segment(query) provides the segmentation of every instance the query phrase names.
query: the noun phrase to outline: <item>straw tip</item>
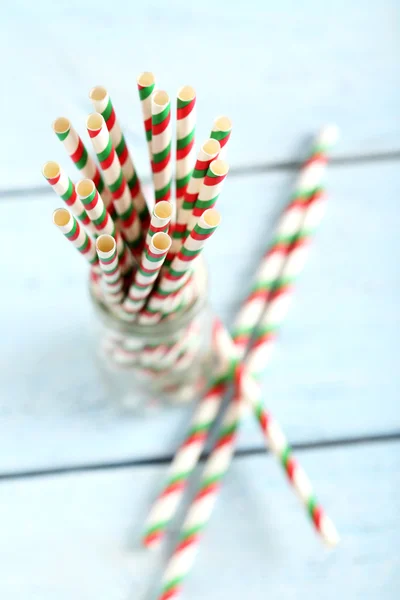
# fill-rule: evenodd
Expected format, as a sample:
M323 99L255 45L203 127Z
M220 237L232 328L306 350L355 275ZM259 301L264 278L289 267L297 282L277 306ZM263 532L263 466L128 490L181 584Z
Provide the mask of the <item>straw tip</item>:
M339 138L340 134L338 126L335 124L326 124L321 130L318 137L321 144L329 147L334 146L337 142Z
M58 117L53 121L52 126L53 131L57 134L63 134L67 133L70 129L71 128L71 124L69 120L65 117Z
M91 131L97 131L101 129L103 125L104 121L104 120L103 116L99 113L95 112L88 115L86 122L87 129Z

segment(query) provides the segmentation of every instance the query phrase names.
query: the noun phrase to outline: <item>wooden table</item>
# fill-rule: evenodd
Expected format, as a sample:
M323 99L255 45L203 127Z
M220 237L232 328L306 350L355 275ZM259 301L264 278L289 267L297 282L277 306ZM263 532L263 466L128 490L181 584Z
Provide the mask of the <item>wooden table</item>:
M329 207L263 385L266 402L279 419L314 482L318 496L341 530L342 545L332 553L322 548L273 458L265 452L259 432L250 415L242 425L239 449L183 597L191 600L333 598L396 599L400 588L400 514L399 332L400 146L400 89L398 4L395 0L319 3L314 0L234 3L205 1L194 6L180 0L137 6L117 0L109 4L96 2L34 3L22 0L7 7L0 25L0 46L4 60L0 162L0 199L3 291L1 295L0 394L0 597L9 600L66 599L148 600L165 556L160 559L138 547L140 526L190 416L192 407L150 411L140 418L122 412L111 402L99 381L93 357L93 320L86 292L87 265L62 240L51 223L51 211L59 203L39 173L44 160L57 159L75 175L49 125L54 118L64 113L82 133L90 105L86 95L92 84L108 85L142 177L149 177L135 78L140 71L150 68L172 95L181 84L192 83L198 91L198 140L207 137L213 117L224 112L235 121L229 156L232 168L219 204L224 224L208 246L212 305L227 325L231 324L289 192L309 136L324 122L336 122L343 133L328 171Z

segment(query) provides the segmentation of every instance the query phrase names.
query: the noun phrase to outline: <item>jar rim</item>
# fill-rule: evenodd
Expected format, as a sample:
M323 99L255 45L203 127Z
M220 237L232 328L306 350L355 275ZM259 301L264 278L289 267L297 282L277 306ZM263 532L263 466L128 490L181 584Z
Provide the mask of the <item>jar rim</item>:
M191 305L168 320L159 322L154 324L140 324L136 322L131 322L121 319L110 311L106 304L101 301L94 293L91 286L89 286L89 294L96 313L105 325L111 327L116 331L138 337L155 338L177 332L189 325L191 322L207 304L207 298L205 294L200 294Z

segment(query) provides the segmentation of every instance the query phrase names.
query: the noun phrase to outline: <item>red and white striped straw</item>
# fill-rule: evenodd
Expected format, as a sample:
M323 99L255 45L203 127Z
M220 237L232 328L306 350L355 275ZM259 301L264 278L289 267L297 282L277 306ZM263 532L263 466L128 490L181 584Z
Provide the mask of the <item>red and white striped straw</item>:
M85 230L68 210L60 207L53 212L53 222L63 234L77 249L86 259L92 267L98 265L98 259L94 243Z
M141 237L141 227L138 215L133 205L131 195L125 179L122 170L119 160L112 143L104 118L98 113L92 113L87 119L87 129L104 174L104 178L108 185L113 196L114 205L120 220L122 230L130 247L136 250L140 247Z
M74 185L73 183L64 170L59 164L53 161L47 161L42 168L42 173L57 195L63 200L73 213L92 234L94 232L94 228L80 200L77 196Z
M119 264L116 243L114 238L106 233L97 238L96 243L96 249L102 274L101 282L106 302L113 305L120 304L123 298L123 280Z

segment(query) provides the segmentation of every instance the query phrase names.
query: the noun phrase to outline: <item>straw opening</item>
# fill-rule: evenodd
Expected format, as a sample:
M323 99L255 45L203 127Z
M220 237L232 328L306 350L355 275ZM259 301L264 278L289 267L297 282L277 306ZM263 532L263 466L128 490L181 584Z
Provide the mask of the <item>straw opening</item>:
M70 219L70 214L67 209L61 208L60 209L56 209L53 214L53 223L59 227L62 227L67 225Z
M93 181L89 179L83 179L85 180L81 180L76 186L76 189L77 193L80 197L85 198L90 195L93 191L95 186L94 185Z
M156 205L154 209L154 213L158 218L163 219L171 217L172 213L172 206L170 202L166 201L161 201L156 204Z
M163 106L169 103L169 95L164 91L158 91L154 94L153 98L153 102L158 105Z
M185 101L189 101L193 100L196 96L196 94L195 89L191 86L185 86L181 88L180 89L177 95L180 100Z
M97 86L92 88L89 94L89 98L92 100L96 101L100 101L104 100L107 95L107 89L102 86Z
M88 116L87 121L87 128L91 130L100 130L103 124L103 117L98 113L93 113Z
M203 144L202 149L206 154L212 155L216 155L220 150L220 145L218 141L219 140L211 139L211 137L208 141Z
M219 225L221 218L219 212L215 209L207 209L203 214L204 221L211 227L215 227Z
M49 162L45 163L42 169L43 174L47 179L51 179L57 177L60 173L60 165L57 163L53 161L47 161Z
M168 250L171 244L171 240L170 236L165 233L161 232L155 234L152 238L152 243L155 248L161 251L165 251Z
M230 131L232 128L232 122L229 118L225 116L220 116L222 117L219 117L215 120L214 125L215 129L217 129L221 131Z
M137 83L143 87L147 87L153 85L155 82L155 78L153 73L151 72L144 72L139 75L137 79Z
M214 160L211 164L210 167L213 173L218 176L222 176L227 174L229 169L229 166L227 162L223 160L219 159L216 159L218 160Z
M58 117L53 123L53 129L56 133L61 134L66 132L70 129L71 125L69 120L67 118L63 117Z
M115 241L113 237L109 235L102 235L97 238L96 245L97 249L101 252L107 253L113 250L115 245Z

